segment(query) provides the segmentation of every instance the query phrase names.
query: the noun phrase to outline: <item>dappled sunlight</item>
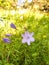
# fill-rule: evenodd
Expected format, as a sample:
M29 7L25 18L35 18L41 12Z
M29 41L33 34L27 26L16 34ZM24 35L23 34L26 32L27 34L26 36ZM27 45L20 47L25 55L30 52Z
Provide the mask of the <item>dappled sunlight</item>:
M0 29L3 29L1 36L3 37L4 35L9 33L14 34L15 34L15 29L12 29L10 26L11 22L9 21L10 22L5 21L4 24L5 22L4 26L4 28L2 23L1 25L3 28Z
M15 16L15 14L17 14L17 16L19 16L19 20L23 21L24 17L28 18L29 16L32 16L32 13L35 16L35 19L39 18L38 19L41 19L45 15L43 13L40 13L39 11L36 11L35 13L32 10L29 10L29 9L22 9L23 10L15 11L15 10L11 10L9 11L8 10L6 11L6 10L3 11L3 15L5 15L5 17L9 17L9 14L13 16L10 18L10 20L7 21L7 20L5 20L3 22L0 22L0 28L2 28L3 27L3 30L1 35L2 37L4 35L4 33L7 34L7 33L16 34L16 30L11 28L10 28L10 25L11 23L16 23L14 15ZM24 23L24 27L21 28L18 24L18 22L16 26L18 30L17 30L17 35L20 31L25 30L24 28L27 28L28 25L28 23ZM11 18L13 18L11 19ZM5 32L3 33L3 32ZM19 22L20 23L20 22ZM34 26L33 26L34 27Z
M49 2L47 5L48 0L0 0L0 65L49 65Z
M35 18L37 19L41 19L44 15L44 13L39 12L41 11L36 11L35 14Z
M0 21L0 29L3 28L4 28L5 24L3 21Z
M27 13L28 11L28 9L24 9L17 11L20 13L18 14L23 14ZM27 15L28 14L26 14L26 15Z
M16 13L16 11L15 10L11 10L10 13L11 15L15 15Z

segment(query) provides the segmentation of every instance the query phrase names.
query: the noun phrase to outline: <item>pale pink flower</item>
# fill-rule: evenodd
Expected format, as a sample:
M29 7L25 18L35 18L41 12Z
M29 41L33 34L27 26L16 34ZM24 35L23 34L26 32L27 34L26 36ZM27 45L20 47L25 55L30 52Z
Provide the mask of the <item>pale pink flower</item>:
M26 44L30 45L30 42L34 42L35 41L34 37L31 37L35 34L32 32L33 33L29 33L27 30L23 35L22 33L23 40L22 38L22 43L28 43Z

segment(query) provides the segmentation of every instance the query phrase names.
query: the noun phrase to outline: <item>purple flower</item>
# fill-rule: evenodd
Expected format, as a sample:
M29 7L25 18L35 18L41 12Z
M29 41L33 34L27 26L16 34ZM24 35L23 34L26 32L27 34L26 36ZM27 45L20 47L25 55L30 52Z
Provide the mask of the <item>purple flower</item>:
M16 26L12 23L10 24L11 28L16 29Z
M22 38L22 43L28 43L26 44L30 45L30 42L34 42L36 40L31 36L35 34L33 33L34 32L30 33L27 31L26 30L25 34L22 34L23 40Z
M11 36L11 34L6 34L6 36Z
M7 43L10 43L10 39L6 38L3 38L3 41Z

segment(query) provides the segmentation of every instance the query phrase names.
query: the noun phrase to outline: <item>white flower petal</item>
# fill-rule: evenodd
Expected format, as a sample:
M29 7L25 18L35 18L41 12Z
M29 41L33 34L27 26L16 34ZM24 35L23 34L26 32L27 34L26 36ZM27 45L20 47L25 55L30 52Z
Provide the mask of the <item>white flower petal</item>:
M28 45L30 45L30 39L28 39L27 42Z
M34 38L30 38L30 41L33 42L36 40Z
M29 32L27 31L26 30L25 35L29 35Z
M22 43L26 43L26 39L22 39Z

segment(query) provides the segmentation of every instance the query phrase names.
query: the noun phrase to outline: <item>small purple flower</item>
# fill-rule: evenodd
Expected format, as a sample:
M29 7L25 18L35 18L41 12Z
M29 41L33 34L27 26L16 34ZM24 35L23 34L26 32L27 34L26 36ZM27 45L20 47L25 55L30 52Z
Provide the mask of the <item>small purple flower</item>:
M10 39L6 38L3 38L3 41L7 43L10 43Z
M11 36L11 34L6 34L6 36Z
M10 24L11 28L16 29L16 26L12 23Z
M30 45L30 42L34 42L36 40L31 36L35 34L33 33L34 32L30 33L27 31L26 30L25 34L22 34L23 40L22 38L22 43L28 43L26 44Z

